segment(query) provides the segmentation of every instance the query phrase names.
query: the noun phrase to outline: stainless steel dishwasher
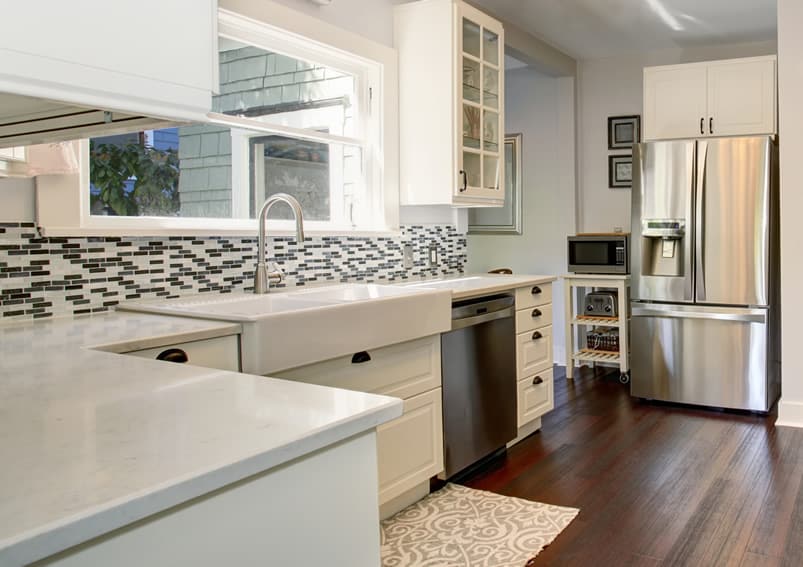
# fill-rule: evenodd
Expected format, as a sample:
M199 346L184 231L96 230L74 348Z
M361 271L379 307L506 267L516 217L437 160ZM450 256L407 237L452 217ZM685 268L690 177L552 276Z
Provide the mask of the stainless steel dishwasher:
M451 477L506 446L517 435L517 407L514 309L514 297L507 295L496 295L455 302L452 306L452 327L450 332L442 334L442 381L445 479Z

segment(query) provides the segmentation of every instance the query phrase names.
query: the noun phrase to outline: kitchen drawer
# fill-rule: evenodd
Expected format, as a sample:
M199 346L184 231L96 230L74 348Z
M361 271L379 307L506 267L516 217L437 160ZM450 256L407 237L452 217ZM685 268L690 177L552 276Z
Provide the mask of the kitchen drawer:
M427 337L380 348L305 366L270 374L275 377L329 386L398 397L405 399L441 386L440 335Z
M553 369L549 368L538 373L534 376L530 376L518 382L518 427L521 427L554 408L554 400Z
M552 327L548 326L535 330L517 334L516 356L517 358L517 376L520 378L533 375L539 371L552 366L553 357L552 338Z
M127 352L126 354L140 357L157 359L161 356L177 359L176 362L181 361L185 354L187 364L224 370L240 371L239 348L239 335L232 335L223 337L162 346L162 347Z
M552 303L552 283L544 283L516 289L516 310L547 304Z
M403 416L377 427L377 440L379 491L379 501L380 505L398 496L441 472L443 468L443 440L441 387L405 400Z
M515 318L515 327L517 333L533 330L542 327L552 325L552 304L547 304L516 311Z

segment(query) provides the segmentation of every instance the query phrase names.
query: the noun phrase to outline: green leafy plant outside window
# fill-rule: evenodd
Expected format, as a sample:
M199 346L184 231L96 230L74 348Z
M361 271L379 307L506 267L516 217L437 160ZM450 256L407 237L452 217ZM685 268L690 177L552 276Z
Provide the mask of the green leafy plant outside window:
M90 141L90 181L95 190L91 192L90 203L93 211L100 209L107 214L122 216L178 216L180 207L179 190L179 163L178 152L173 149L162 150L140 144L115 145Z

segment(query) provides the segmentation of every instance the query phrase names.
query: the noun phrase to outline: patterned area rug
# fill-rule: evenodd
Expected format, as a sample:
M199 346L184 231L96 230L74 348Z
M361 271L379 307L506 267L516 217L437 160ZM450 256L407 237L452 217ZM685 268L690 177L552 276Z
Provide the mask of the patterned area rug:
M444 488L382 522L382 567L524 567L578 515L579 509L549 505L472 489L448 483Z

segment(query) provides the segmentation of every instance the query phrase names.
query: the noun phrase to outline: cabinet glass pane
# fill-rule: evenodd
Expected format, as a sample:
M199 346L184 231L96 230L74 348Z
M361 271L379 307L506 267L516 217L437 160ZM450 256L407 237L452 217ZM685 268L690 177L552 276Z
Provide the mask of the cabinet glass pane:
M496 109L499 105L499 71L491 67L483 65L483 99L486 106Z
M481 33L480 26L465 18L463 20L463 51L480 59L480 41Z
M499 65L499 37L497 34L485 29L483 32L483 50L484 60L495 65Z
M483 147L485 150L494 152L498 151L499 141L499 115L497 112L487 111L487 110L483 112L484 116L483 123Z
M480 63L464 57L463 60L463 96L464 100L468 100L473 102L480 103L481 74L480 67Z
M476 107L465 104L463 104L463 147L480 149L481 124L480 109Z
M483 176L483 188L499 190L498 177L499 158L495 156L483 156L483 163L484 167Z
M467 176L467 183L469 187L480 187L481 183L481 159L480 155L468 152L463 152L463 168ZM460 181L462 184L462 179Z

